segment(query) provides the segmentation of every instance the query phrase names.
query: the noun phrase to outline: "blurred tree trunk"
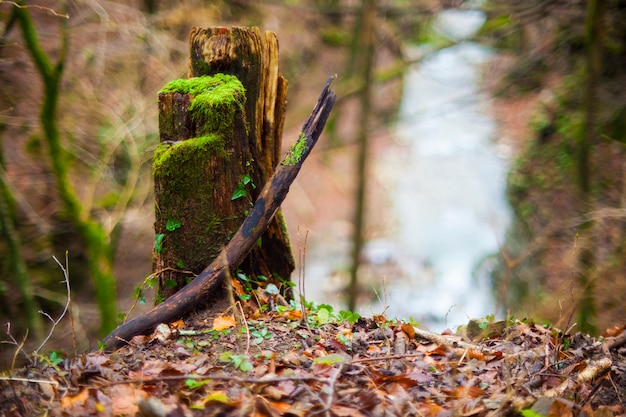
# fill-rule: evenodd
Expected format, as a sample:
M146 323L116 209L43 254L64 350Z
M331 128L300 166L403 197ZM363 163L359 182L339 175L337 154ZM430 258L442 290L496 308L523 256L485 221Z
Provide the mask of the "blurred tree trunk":
M163 240L157 251L153 268L159 279L159 300L168 298L213 261L246 217L251 206L279 162L287 87L287 82L278 71L278 43L274 33L266 32L263 37L257 28L220 28L193 28L190 35L190 51L191 57L189 77L213 76L220 73L235 76L243 87L230 92L229 104L218 104L206 111L216 114L200 118L193 116L189 110L197 96L164 91L159 97L160 139L166 143L159 146L164 152L177 153L180 159L178 169L163 169L155 164L156 236ZM295 265L282 215L279 211L240 268L254 282L269 280L280 287L285 295L291 296L287 283ZM183 141L185 145L168 145L172 141ZM214 127L208 119L219 118ZM219 83L227 79L219 77L213 78ZM206 135L216 135L211 140Z
M355 209L353 224L354 228L352 242L353 240L352 258L348 291L348 309L353 311L356 306L359 291L358 284L358 272L364 240L363 231L365 222L366 194L366 176L368 168L369 137L371 113L371 100L373 76L374 55L375 24L377 9L377 0L363 0L361 11L356 30L356 42L352 50L352 57L351 62L355 65L348 70L354 72L354 76L362 80L363 89L360 96L360 120L357 141L358 151L356 163L356 176Z
M606 0L589 0L587 7L587 17L585 31L586 59L586 81L583 105L583 109L585 117L583 130L579 134L577 154L578 158L578 184L583 215L588 219L580 228L580 234L584 235L586 243L581 246L579 257L579 284L582 290L579 308L579 322L580 330L584 332L595 333L594 317L596 312L594 275L595 263L594 247L595 223L588 215L595 209L592 197L590 155L593 145L597 140L599 102L598 96L602 73L603 40L604 36L603 21L606 9Z
M23 328L22 324L27 325L29 334L38 340L42 335L42 321L29 279L26 266L22 258L20 237L15 229L14 215L15 211L15 201L10 188L5 179L6 175L2 153L0 148L0 235L4 241L7 251L7 257L6 261L9 268L8 274L7 285L0 285L0 297L1 309L7 317L19 317L23 322L13 327ZM18 297L11 293L11 284L16 284L19 292Z
M47 144L52 170L56 185L56 189L62 204L65 216L76 229L85 247L90 276L94 281L96 296L101 317L100 331L103 336L115 327L117 319L117 303L116 284L113 274L113 255L109 238L102 227L82 205L75 188L70 181L67 164L69 159L63 145L57 122L57 109L63 72L68 49L69 37L67 30L67 22L62 22L62 44L57 56L57 64L51 64L49 55L44 52L39 41L37 32L26 7L18 7L14 10L19 20L26 46L43 81L44 87L40 116L40 121Z

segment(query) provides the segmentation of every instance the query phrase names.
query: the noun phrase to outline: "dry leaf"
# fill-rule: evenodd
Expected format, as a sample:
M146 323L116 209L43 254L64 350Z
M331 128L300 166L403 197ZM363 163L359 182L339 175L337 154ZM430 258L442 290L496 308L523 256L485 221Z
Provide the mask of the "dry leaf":
M405 323L404 322L401 326L402 331L404 331L410 339L416 338L415 337L415 330L413 326L409 324Z
M236 323L234 316L230 315L231 316L219 316L214 319L213 324L213 329L217 331L225 330L226 329L235 327Z
M291 321L298 321L302 319L302 312L299 310L294 309L290 309L283 312L281 315L287 319Z
M184 328L184 321L181 319L170 323L170 327L173 329L180 329Z
M479 350L475 349L469 349L468 352L468 357L471 359L476 359L482 361L486 361L485 356L483 352Z
M89 390L86 388L82 390L75 396L66 396L61 399L61 404L63 408L70 407L76 405L84 405L89 396Z

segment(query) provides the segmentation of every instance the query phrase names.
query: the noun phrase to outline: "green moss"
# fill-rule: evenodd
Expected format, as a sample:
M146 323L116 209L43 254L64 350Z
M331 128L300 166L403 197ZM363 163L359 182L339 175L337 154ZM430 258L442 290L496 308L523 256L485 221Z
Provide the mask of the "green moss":
M290 166L299 163L301 159L304 152L308 150L307 138L302 131L298 139L291 147L288 154L283 161L282 165Z
M183 94L188 94L192 96L192 101L189 108L192 118L201 131L199 133L205 135L218 132L226 132L232 128L237 109L243 115L245 102L245 89L239 80L234 76L222 74L175 80L165 85L159 93L168 93L177 92Z
M153 159L153 173L155 177L162 176L169 176L174 175L181 178L189 178L194 172L198 171L196 164L208 158L218 156L218 157L229 158L224 148L225 144L223 137L216 134L210 134L203 136L179 142L173 145L165 144L158 145L155 151Z

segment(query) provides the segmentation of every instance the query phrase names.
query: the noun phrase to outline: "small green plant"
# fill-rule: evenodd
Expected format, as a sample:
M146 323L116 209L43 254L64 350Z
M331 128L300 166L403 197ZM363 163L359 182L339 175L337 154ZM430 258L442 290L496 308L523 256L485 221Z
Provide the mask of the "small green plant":
M108 345L104 344L101 340L98 340L97 343L97 349L99 352L103 352L107 346Z
M481 320L478 324L479 327L484 330L488 327L490 323L493 323L495 319L495 316L496 315L493 314L485 316L485 318Z
M63 362L64 360L63 356L62 354L58 352L53 350L54 351L51 351L48 357L42 356L43 360L53 365L56 366Z
M201 380L190 378L185 380L185 384L189 389L194 390L201 387L205 385L212 380L208 379L201 379Z
M271 339L273 336L266 327L261 328L261 329L253 331L250 333L254 338L251 342L256 345L261 344L264 340Z
M248 300L251 298L251 294L258 288L261 282L265 282L269 279L263 275L258 275L253 279L249 277L244 273L239 269L236 274L236 278L240 281L246 294L239 295L240 300Z
M251 176L248 174L243 174L240 181L237 185L236 189L231 197L231 201L233 201L243 197L249 197L248 188L253 189L257 188L253 182Z
M246 355L236 355L229 352L225 352L220 355L220 362L227 363L232 363L233 367L240 370L244 372L248 372L254 369L253 365L250 361L249 357Z
M409 324L414 327L419 327L421 324L421 322L417 321L412 317L409 317Z
M176 219L168 219L166 223L166 229L171 232L181 227L181 221Z
M181 345L187 349L193 352L194 354L199 353L199 351L198 347L193 339L189 337L187 337L177 340L177 343Z
M357 313L350 311L346 310L342 310L339 312L339 316L340 320L344 321L348 321L350 324L354 324L361 316Z
M146 304L146 300L143 291L144 287L151 288L155 288L158 282L156 275L150 274L144 281L141 285L135 286L134 290L133 297L139 304L144 305Z
M332 319L332 313L333 309L332 306L323 304L319 306L317 310L310 316L315 322L315 324L320 325L328 324Z

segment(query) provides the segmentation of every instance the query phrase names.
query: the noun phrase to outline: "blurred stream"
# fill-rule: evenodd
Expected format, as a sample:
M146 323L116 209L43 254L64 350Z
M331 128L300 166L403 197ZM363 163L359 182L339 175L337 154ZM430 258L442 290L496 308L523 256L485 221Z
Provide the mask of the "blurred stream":
M479 89L481 65L490 59L491 52L478 44L462 40L474 35L486 17L479 11L446 10L438 16L435 27L440 34L459 43L432 54L405 72L403 99L395 132L395 145L372 161L377 179L387 185L390 213L395 223L386 236L367 243L364 253L363 286L378 285L379 300L367 305L360 302L359 314L368 315L385 312L387 317L412 318L437 331L467 323L468 318L483 317L496 312L496 303L492 296L489 255L496 253L504 235L510 216L505 190L508 165L505 148L494 143L495 123L486 113L491 99ZM307 255L307 282L318 282L332 274L333 263L347 265L345 257L327 249L314 249ZM307 284L307 298L344 308L332 294L339 286ZM372 284L368 275L378 283Z

